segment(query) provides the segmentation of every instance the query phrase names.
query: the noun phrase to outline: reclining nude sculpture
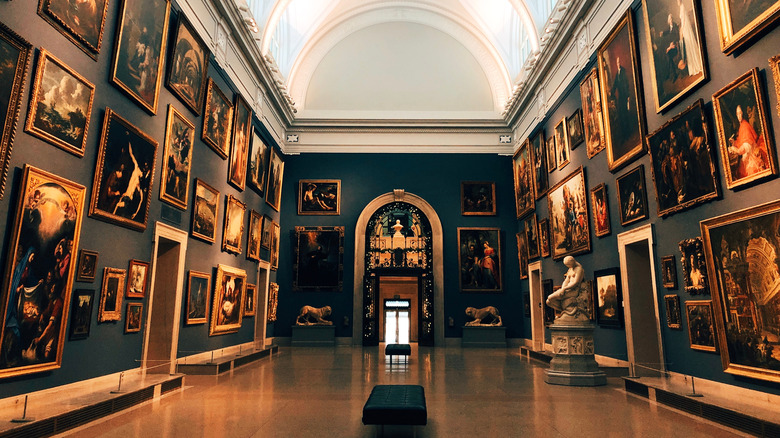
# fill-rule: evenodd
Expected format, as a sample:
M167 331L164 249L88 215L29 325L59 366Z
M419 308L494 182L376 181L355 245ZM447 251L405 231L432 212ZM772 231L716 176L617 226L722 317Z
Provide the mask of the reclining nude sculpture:
M332 311L331 306L325 306L320 308L316 308L312 306L306 305L301 308L298 316L296 319L296 325L333 325L333 322L323 319L331 315Z
M467 316L473 318L473 321L466 322L465 326L502 326L502 319L496 307L488 306L483 308L477 309L473 307L467 307L465 311ZM489 318L488 322L482 322L487 318Z
M550 307L561 312L555 319L554 323L573 323L580 324L589 323L590 319L589 314L589 291L587 285L583 282L584 278L584 269L580 263L575 260L572 256L566 256L563 261L564 265L569 268L560 289L550 295L546 300L546 304Z

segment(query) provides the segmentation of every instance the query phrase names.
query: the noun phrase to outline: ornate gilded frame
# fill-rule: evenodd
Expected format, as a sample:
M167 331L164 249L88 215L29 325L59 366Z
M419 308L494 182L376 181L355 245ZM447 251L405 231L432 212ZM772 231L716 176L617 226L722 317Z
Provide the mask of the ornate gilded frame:
M243 239L244 224L245 220L246 204L229 194L226 197L226 202L223 225L223 234L222 251L232 252L240 255L242 251L241 243ZM231 230L232 227L240 227L235 240L236 244L230 243L228 233L236 234L236 230Z
M98 322L119 321L121 318L122 303L125 293L126 276L127 276L126 270L117 268L105 267L102 280L100 301L98 315ZM105 306L107 304L110 280L116 280L116 295L114 303L115 305L113 310L106 310Z
M726 55L730 55L741 48L771 24L780 16L780 1L776 1L768 8L759 14L745 25L739 29L733 29L732 10L729 0L715 0L715 5L719 34L719 38L721 49Z
M195 139L194 134L195 128L194 124L190 121L172 105L169 105L166 128L165 143L162 163L161 180L159 191L159 196L160 200L164 201L182 210L186 210L189 197L189 183L192 164L192 157ZM169 168L169 165L172 161L176 163L174 167L181 165L187 168L184 175L184 193L179 198L174 194L168 193L168 185L173 177L170 173L178 170ZM182 127L188 129L186 140L188 144L184 145L180 144L186 139L175 135L182 134L181 132L173 132L174 123L180 122ZM181 157L173 147L180 149L185 146L188 146L188 152L186 157ZM178 155L178 159L174 156ZM176 184L175 180L172 184Z
M220 335L237 332L240 328L242 324L243 312L243 302L246 292L246 284L247 276L245 270L219 264L215 278L214 289L214 295L210 319L209 336ZM234 283L234 289L236 280L240 280L241 284L237 296L228 297L234 301L225 301L225 286L231 279ZM231 313L235 310L237 322L227 322L222 318L226 308L231 309ZM225 279L230 276L230 280ZM237 310L234 306L238 306Z

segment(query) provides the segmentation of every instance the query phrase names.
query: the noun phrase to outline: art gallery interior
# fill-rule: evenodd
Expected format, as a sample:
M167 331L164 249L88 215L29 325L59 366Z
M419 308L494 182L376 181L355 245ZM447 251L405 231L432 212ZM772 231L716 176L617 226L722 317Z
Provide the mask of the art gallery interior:
M0 252L0 437L72 433L81 436L378 436L459 436L486 432L503 436L644 436L780 436L780 186L776 128L780 123L780 0L95 0L0 0L0 222L5 223ZM361 424L361 410L375 385L422 385L427 398L427 426L384 428ZM591 371L566 370L558 381L551 371L580 357L594 362ZM386 345L409 343L411 355L386 356ZM560 287L565 301L559 312L545 302Z

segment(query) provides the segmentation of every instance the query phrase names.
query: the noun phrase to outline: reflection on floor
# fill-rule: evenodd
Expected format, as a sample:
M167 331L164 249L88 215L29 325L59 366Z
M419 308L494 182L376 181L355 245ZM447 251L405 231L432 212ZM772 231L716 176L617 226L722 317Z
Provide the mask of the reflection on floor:
M219 376L185 376L185 389L131 410L69 432L70 436L87 437L377 437L380 428L361 424L362 407L375 384L419 384L425 387L429 425L415 428L417 437L459 437L480 436L503 437L537 436L542 437L712 437L743 436L738 433L626 393L619 378L608 378L608 386L593 388L564 387L544 384L544 365L520 356L519 350L440 348L417 347L415 343L410 361L390 364L383 353L385 347L281 348L279 354ZM413 436L413 428L385 428L385 436Z

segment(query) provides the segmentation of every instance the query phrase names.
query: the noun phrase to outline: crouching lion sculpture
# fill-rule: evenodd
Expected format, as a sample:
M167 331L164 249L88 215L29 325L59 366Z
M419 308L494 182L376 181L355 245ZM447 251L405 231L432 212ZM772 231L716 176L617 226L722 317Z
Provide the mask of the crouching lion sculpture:
M298 316L296 320L296 325L333 325L333 321L328 321L323 319L331 315L332 311L331 306L326 306L319 308L306 305L301 308Z
M466 323L466 326L502 326L502 319L496 307L488 306L483 308L477 309L473 307L467 307L465 311L467 316L473 318L473 320ZM483 323L484 318L490 318L488 322Z

